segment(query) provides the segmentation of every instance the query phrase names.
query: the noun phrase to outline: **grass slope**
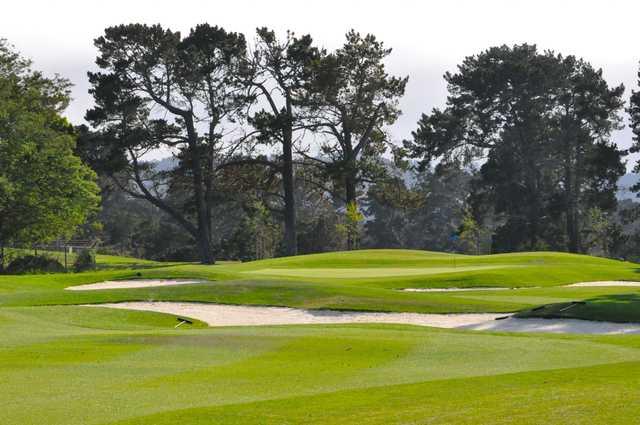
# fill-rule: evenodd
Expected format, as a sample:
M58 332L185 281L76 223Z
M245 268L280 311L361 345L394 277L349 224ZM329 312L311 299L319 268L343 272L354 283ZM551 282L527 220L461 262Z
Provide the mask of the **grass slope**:
M534 308L518 313L517 317L528 318L564 318L568 319L597 320L626 323L624 322L633 322L640 323L640 294L635 293L633 294L620 294L602 295L576 302L551 304Z
M404 250L366 250L349 252L320 254L243 263L226 263L210 266L191 264L151 264L139 269L115 268L88 273L32 276L0 276L0 306L55 305L147 300L211 302L233 304L270 305L317 309L323 308L353 310L448 313L463 312L515 312L542 305L617 295L632 296L639 293L638 288L576 288L563 285L583 281L606 280L640 280L639 268L636 264L593 257L560 253L525 253L482 256L471 256ZM209 283L171 287L83 292L63 290L66 286L127 278L196 278L209 280ZM519 288L507 291L483 291L426 293L406 292L401 288L466 287L497 287ZM128 259L108 258L103 265L125 264Z
M291 306L295 307L434 312L530 311L531 307L551 304L535 314L557 315L572 300L590 300L582 307L561 312L567 317L639 320L639 288L567 288L563 284L597 280L638 280L637 264L558 253L529 253L473 257L429 252L380 250L337 253L212 266L148 263L116 257L99 257L103 269L89 273L30 276L0 276L0 423L64 425L187 424L398 424L413 423L444 424L635 423L640 412L636 399L640 386L640 336L534 335L466 332L394 325L359 325L208 328L200 322L174 329L177 318L163 314L75 306L70 304L139 300L168 300ZM63 290L68 286L107 280L145 278L197 278L211 280L204 284L157 288L80 292ZM409 287L496 286L519 287L508 291L473 291L461 293L410 293L397 290Z
M589 338L573 336L483 334L400 326L360 325L206 329L172 328L174 321L165 315L65 306L0 308L0 331L4 337L0 346L0 406L5 424L135 424L356 423L539 423L543 422L584 423L632 423L638 412L634 398L640 383L629 377L640 370L640 337L611 337ZM597 403L593 403L593 394L599 394Z

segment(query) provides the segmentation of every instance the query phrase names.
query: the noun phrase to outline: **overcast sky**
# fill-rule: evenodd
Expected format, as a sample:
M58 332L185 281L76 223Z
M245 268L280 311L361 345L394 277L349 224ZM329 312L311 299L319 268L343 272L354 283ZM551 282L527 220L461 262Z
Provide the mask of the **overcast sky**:
M0 37L8 39L22 53L34 60L36 67L50 74L59 73L74 82L73 101L67 113L73 123L80 123L86 109L91 105L86 74L87 70L93 69L96 52L92 42L108 26L130 22L157 23L185 33L196 24L205 22L243 33L251 40L256 26L267 26L282 34L289 28L299 34L310 33L319 45L331 49L340 45L348 28L373 33L394 50L388 64L393 74L410 76L407 92L402 102L403 115L392 131L397 141L408 137L421 113L443 105L446 99L446 87L442 76L445 71L454 69L463 58L495 45L521 43L536 43L540 48L583 57L596 67L603 68L605 77L611 85L626 84L626 98L635 87L640 50L640 31L637 20L640 15L640 2L632 0L581 0L444 0L440 1L384 0L235 0L231 1L203 0L139 0L75 1L18 0L4 3L0 10ZM616 142L624 148L630 144L630 132L626 129L615 136Z

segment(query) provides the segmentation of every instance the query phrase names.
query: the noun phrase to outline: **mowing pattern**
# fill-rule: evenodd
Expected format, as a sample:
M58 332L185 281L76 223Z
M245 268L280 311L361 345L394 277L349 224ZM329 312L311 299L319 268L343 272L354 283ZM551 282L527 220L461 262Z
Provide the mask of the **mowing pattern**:
M588 339L572 337L494 335L387 325L354 325L254 328L194 329L186 326L173 330L174 319L160 314L74 307L2 308L0 326L2 334L0 378L2 421L8 424L88 425L95 424L342 423L382 424L391 423L510 423L515 415L518 423L556 423L568 417L579 423L633 423L637 417L635 398L640 384L634 377L640 372L640 340L636 337Z
M0 423L61 425L156 424L366 424L533 424L548 423L635 424L640 413L637 397L640 387L640 335L607 336L487 333L381 324L211 328L198 321L175 328L177 317L158 313L83 307L71 305L114 302L163 301L349 310L431 313L519 312L518 317L585 319L640 323L640 288L632 286L565 286L579 282L638 280L639 265L611 260L558 253L527 253L476 257L414 251L381 250L326 254L243 263L209 266L139 262L133 259L103 258L99 272L35 276L0 276ZM136 278L202 280L206 283L141 288L65 291L70 286ZM512 290L409 292L403 288L477 288L517 288Z

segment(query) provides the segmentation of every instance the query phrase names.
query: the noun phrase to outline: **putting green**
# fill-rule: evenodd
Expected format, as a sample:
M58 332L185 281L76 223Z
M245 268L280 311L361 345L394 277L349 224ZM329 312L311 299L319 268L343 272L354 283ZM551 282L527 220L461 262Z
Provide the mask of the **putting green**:
M478 266L442 267L411 267L407 268L393 267L359 268L266 268L243 272L244 274L248 274L270 276L281 276L303 278L326 278L349 279L374 278L411 276L421 276L452 273L459 273L473 271L519 267L512 265L480 265Z

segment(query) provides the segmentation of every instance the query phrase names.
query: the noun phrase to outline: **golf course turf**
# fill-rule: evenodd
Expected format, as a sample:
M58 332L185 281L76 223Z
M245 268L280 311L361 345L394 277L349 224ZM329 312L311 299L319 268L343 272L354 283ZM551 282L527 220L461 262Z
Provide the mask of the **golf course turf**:
M595 281L640 281L639 264L560 253L530 253L481 256L469 256L413 251L376 250L312 255L244 263L223 263L212 266L147 262L115 257L100 258L100 270L77 274L0 276L0 424L299 424L304 423L343 424L446 424L635 423L640 412L636 397L640 389L640 335L568 335L499 333L450 330L391 324L348 324L210 328L198 321L175 328L176 317L159 313L84 307L73 305L133 301L184 301L326 309L432 313L513 312L523 317L558 317L640 323L640 287L567 287L571 283ZM205 283L145 288L67 291L69 286L132 278L203 279ZM406 292L404 288L467 288L501 287L518 289L453 292Z

